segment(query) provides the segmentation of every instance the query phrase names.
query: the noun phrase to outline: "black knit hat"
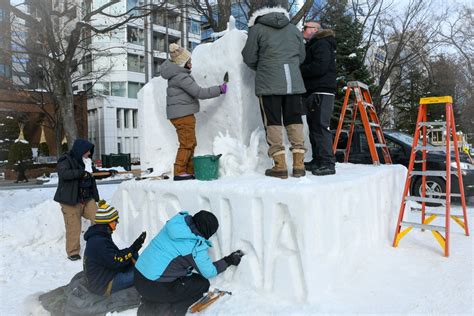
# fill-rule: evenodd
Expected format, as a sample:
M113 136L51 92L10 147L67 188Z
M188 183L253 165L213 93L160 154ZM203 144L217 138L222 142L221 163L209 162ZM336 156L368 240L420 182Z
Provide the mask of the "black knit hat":
M193 218L195 225L197 229L202 235L204 238L209 239L217 230L219 226L218 220L214 214L210 212L203 210L201 210L193 216Z

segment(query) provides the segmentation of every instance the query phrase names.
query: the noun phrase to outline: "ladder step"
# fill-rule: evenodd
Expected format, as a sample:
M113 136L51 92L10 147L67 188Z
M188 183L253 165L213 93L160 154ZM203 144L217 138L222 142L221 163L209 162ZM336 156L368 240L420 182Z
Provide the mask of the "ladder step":
M422 151L423 150L435 152L446 152L446 147L444 146L418 146L414 148L416 149L414 150L418 151ZM451 150L452 150L455 148L450 146Z
M445 217L446 215L446 213L435 213L431 211L432 212L426 212L425 210L425 215L427 216L436 215L434 216ZM417 212L421 212L421 210L423 209L419 208L412 207L411 210ZM454 216L462 218L464 218L463 214L450 214L450 216ZM443 209L439 211L446 211Z
M376 123L371 123L373 122L369 123L369 124L371 127L380 128L380 125Z
M400 224L402 225L400 226L411 226L417 228L435 231L440 231L445 232L446 230L446 228L442 226L438 226L432 225L422 224L411 222L406 222L402 221Z
M446 122L420 122L419 121L418 126L444 126L444 127L446 126Z
M368 86L365 84L361 82L357 81L349 81L347 84L348 87L359 87L366 90L369 90Z
M426 198L415 196L408 196L404 199L407 201L424 202L431 203L435 203L446 204L446 200L444 199L434 198L430 198L426 197ZM442 194L438 194L436 195L440 195Z
M427 171L412 171L411 170L410 175L429 176L446 176L446 171L438 171L431 170Z
M383 148L388 146L385 144L379 143L375 143L375 147L379 148Z
M365 101L363 103L365 107L375 108L374 107L374 105Z

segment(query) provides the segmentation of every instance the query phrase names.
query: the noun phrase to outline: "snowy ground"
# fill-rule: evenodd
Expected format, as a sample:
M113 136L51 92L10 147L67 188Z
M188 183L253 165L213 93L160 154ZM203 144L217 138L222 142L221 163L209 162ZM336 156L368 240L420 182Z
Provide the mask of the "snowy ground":
M411 231L401 242L397 249L391 247L391 240L387 240L385 247L367 249L360 253L359 269L349 278L335 282L321 296L318 305L301 305L267 293L250 290L243 286L231 286L223 280L213 285L223 289L231 287L234 294L230 297L225 297L205 312L210 315L218 314L222 315L237 314L250 315L273 314L291 315L314 314L407 314L474 314L473 303L473 238L464 236L458 226L452 222L451 251L449 258L443 257L440 247L429 232ZM72 276L82 269L82 262L70 262L65 258L64 243L64 226L59 207L52 199L55 188L25 190L0 191L1 219L0 246L0 315L47 315L38 304L37 295L68 283ZM110 199L118 185L101 185L99 189L103 198ZM468 209L470 223L474 222L474 207ZM137 310L130 310L119 315L135 315ZM115 240L119 245L126 246L116 236Z

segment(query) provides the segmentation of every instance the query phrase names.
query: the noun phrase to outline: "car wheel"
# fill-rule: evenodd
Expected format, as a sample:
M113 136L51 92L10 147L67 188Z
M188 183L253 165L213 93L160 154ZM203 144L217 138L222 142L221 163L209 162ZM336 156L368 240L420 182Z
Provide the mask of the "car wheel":
M446 187L445 180L440 177L426 177L426 198L436 198L443 199L446 197L443 195L438 194L440 193L446 194ZM419 177L414 185L412 195L422 197L422 177ZM442 205L441 203L426 203L427 206L437 206Z

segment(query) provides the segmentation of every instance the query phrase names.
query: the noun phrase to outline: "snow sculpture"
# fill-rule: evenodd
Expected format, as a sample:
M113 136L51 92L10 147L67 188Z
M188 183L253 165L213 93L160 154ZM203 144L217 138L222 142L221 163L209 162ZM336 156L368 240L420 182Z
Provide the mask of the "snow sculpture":
M195 155L218 153L213 150L213 142L219 132L234 139L239 143L245 145L249 144L251 133L260 127L263 133L258 100L254 91L254 72L243 63L241 52L247 37L246 33L231 26L231 22L228 29L222 37L213 43L201 44L192 52L193 75L198 84L203 87L221 84L225 73L229 73L228 93L219 97L208 100L200 100L201 111L196 114L197 124L196 134L198 143ZM139 105L140 154L142 166L146 168L153 167L156 174L171 171L175 157L178 144L176 133L173 126L166 118L166 93L167 81L160 77L156 77L139 92ZM260 155L264 157L265 147Z

